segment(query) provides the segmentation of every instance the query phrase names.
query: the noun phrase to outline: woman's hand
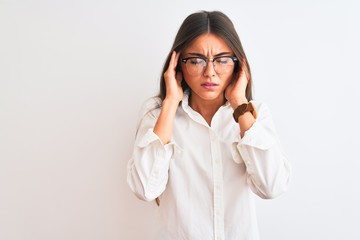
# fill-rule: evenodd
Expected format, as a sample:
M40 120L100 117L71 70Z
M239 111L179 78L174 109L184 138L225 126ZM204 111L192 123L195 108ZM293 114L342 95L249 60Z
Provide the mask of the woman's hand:
M248 101L246 97L246 88L248 83L248 79L246 74L246 70L244 70L245 65L243 64L242 70L237 74L237 79L228 86L225 91L225 96L226 98L230 103L233 109L244 103L247 103Z
M164 76L166 88L166 94L165 98L162 103L161 111L153 130L156 135L160 138L163 144L170 143L172 134L173 124L178 106L183 97L183 91L181 86L182 76L181 72L176 73L176 68L180 53L177 53L174 51L171 56L168 69L165 71Z
M238 73L237 79L227 87L225 91L225 95L226 99L230 102L231 105L234 110L240 105L244 103L248 103L248 101L246 97L246 90L248 83L247 72L246 65L243 64L242 70ZM243 137L246 131L254 124L255 120L255 116L249 112L246 112L246 113L240 116L239 115L238 121L240 129L240 136Z
M173 51L170 61L168 69L165 71L164 75L166 87L166 95L165 99L171 101L175 101L178 103L182 100L183 96L183 91L181 85L182 77L182 73L180 72L176 72L176 69L179 57L180 57L180 53L175 53L177 52Z

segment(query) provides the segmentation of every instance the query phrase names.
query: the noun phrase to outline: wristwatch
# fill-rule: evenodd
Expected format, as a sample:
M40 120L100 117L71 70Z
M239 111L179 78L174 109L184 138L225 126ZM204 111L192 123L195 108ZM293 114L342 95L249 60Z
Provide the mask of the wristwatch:
M253 106L252 102L248 102L250 103L245 103L238 106L234 111L233 115L235 122L239 123L238 122L238 118L242 115L247 112L250 112L256 119L256 111L254 105Z

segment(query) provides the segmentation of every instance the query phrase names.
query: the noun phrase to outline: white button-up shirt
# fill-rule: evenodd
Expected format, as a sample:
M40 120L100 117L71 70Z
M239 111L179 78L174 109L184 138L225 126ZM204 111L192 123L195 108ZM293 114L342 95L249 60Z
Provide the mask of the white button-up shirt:
M164 145L152 130L160 113L159 100L155 98L145 102L143 111L138 128L132 156L128 163L128 173L127 180L130 187L137 197L146 201L152 201L159 196L160 202L160 219L157 240L258 240L258 232L254 204L254 193L262 198L273 198L284 192L288 188L290 176L290 166L282 150L267 106L253 101L258 115L255 123L241 139L239 125L233 119L231 105L227 103L218 109L209 126L202 116L188 105L188 92L185 92L183 100L176 113L171 142Z

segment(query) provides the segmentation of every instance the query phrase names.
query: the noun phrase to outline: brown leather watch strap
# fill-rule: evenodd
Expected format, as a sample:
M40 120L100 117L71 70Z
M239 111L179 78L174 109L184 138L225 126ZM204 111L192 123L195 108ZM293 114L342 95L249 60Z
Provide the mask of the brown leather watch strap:
M238 122L238 118L242 115L247 112L251 112L251 113L256 119L256 113L254 105L250 102L249 103L245 103L238 106L234 111L233 115L235 122Z

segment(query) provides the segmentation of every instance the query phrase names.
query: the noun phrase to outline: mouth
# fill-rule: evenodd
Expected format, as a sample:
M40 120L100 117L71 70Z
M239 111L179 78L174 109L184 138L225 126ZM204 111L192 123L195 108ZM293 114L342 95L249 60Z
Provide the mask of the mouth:
M201 86L206 89L209 90L213 90L220 85L212 82L204 82L206 83L202 83Z

